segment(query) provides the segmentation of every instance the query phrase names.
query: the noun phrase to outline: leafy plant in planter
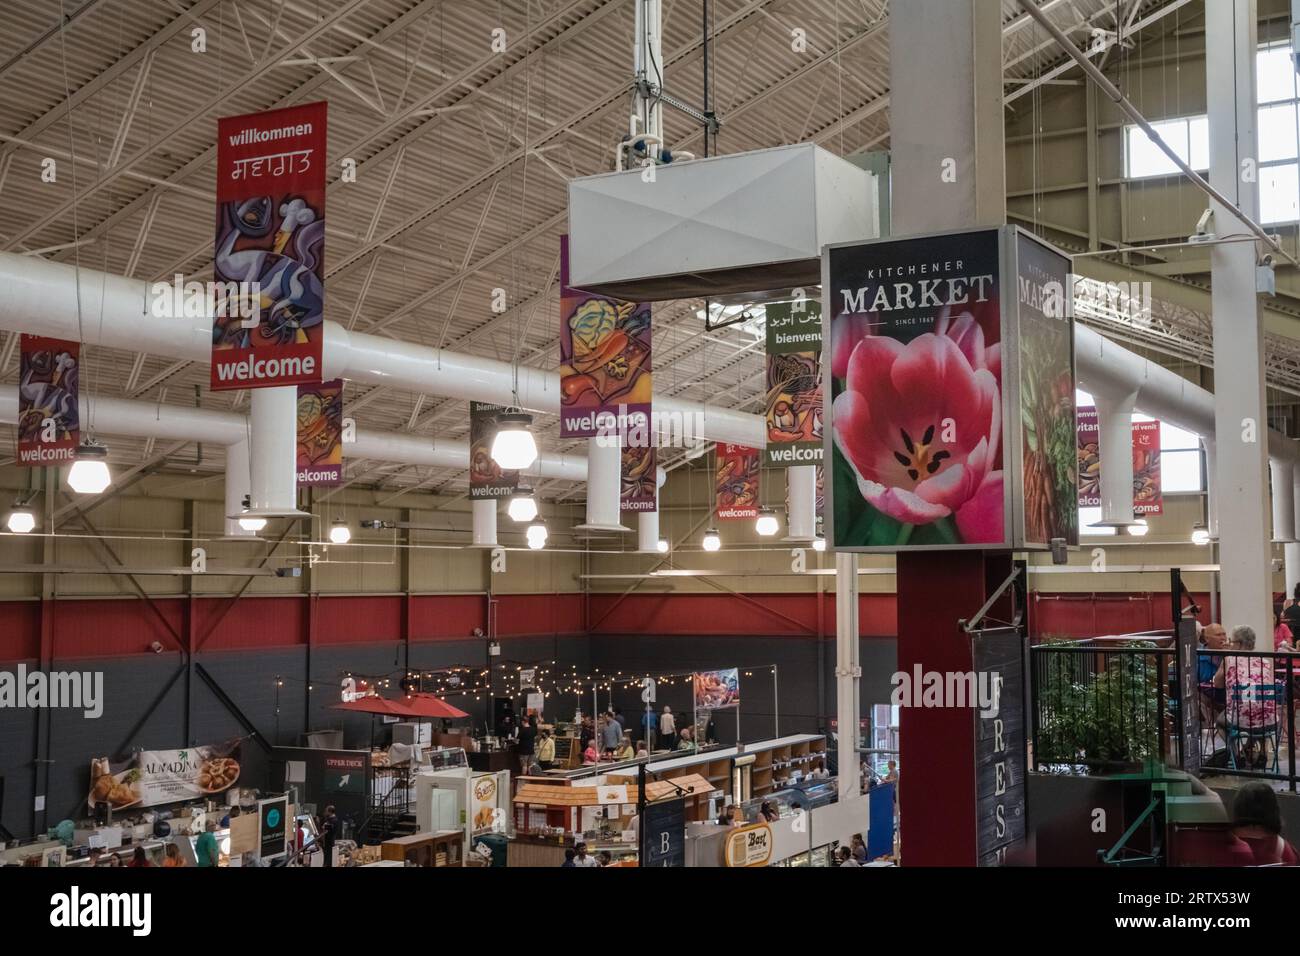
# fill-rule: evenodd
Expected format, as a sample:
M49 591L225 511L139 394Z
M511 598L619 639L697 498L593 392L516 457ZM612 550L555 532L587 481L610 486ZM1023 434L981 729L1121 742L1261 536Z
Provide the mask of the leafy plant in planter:
M1163 669L1160 658L1153 654L1099 652L1086 654L1042 652L1037 675L1038 698L1037 709L1038 720L1035 761L1040 764L1084 765L1090 768L1137 764L1158 755L1162 721L1159 704ZM1146 642L1131 642L1120 646L1128 648L1151 648Z

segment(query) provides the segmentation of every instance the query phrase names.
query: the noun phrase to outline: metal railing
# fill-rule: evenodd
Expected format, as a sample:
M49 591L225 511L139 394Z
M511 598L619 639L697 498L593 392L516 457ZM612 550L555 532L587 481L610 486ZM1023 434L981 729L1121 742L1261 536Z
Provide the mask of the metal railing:
M1170 766L1184 766L1179 716L1183 704L1174 672L1175 652L1168 632L1041 644L1031 648L1032 766L1039 771L1102 773L1128 771L1154 760ZM1194 701L1200 719L1201 775L1224 774L1286 781L1297 791L1297 681L1300 677L1300 653L1201 649L1199 653L1198 686Z

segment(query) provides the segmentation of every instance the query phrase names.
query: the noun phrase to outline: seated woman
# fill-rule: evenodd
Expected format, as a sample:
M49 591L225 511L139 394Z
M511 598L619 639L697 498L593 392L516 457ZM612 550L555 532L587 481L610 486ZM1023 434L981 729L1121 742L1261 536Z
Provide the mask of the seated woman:
M1262 781L1252 781L1240 788L1235 796L1232 809L1232 831L1234 836L1250 848L1255 865L1279 865L1294 866L1300 863L1300 856L1290 842L1283 837L1280 811L1277 795L1268 784Z
M636 753L629 737L625 735L622 739L619 746L614 753L614 759L617 761L624 761L634 759Z
M1214 679L1215 686L1224 688L1225 695L1225 722L1230 726L1246 733L1243 761L1260 769L1264 768L1266 757L1261 746L1256 753L1256 737L1251 732L1276 728L1278 723L1277 702L1280 695L1275 678L1272 658L1245 656L1255 647L1255 634L1252 628L1242 625L1233 628L1227 649L1243 652L1225 654L1223 664Z
M593 765L599 762L600 758L600 753L595 737L588 742L586 749L583 751L583 761L584 765Z

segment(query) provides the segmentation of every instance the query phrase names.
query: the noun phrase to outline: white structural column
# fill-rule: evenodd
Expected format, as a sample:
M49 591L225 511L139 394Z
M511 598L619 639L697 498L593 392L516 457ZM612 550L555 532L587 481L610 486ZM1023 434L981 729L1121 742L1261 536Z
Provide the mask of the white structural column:
M303 516L296 506L297 455L296 433L297 427L297 388L287 386L252 389L250 422L251 436L250 455L251 459L250 514L266 517Z
M1272 497L1273 540L1284 544L1284 591L1289 593L1300 579L1300 564L1295 563L1300 554L1296 549L1295 527L1296 519L1295 496L1295 470L1292 462L1270 459L1270 478Z
M656 494L655 511L638 513L638 551L644 553L658 553L658 543L660 539L660 527L658 507L662 488L666 480L666 470L660 466L656 468Z
M1094 391L1093 396L1098 416L1099 438L1099 457L1101 462L1100 493L1102 512L1101 525L1109 527L1126 527L1135 524L1133 505L1132 422L1136 399L1136 392L1116 396Z
M802 542L812 541L816 535L816 466L810 465L789 467L786 471L788 510L787 517L787 541Z
M494 548L498 546L497 533L497 510L498 502L494 499L476 499L471 502L472 528L472 546L478 548Z
M1295 508L1295 503L1300 500L1300 470L1292 466L1292 508L1293 520L1291 542L1284 545L1284 562L1286 577L1284 584L1285 596L1292 597L1297 584L1300 584L1300 508Z
M860 796L859 759L857 749L860 714L860 660L857 555L853 553L836 553L836 681L838 737L837 741L838 793L841 800L854 799Z
M1211 247L1213 340L1215 377L1216 501L1218 516L1222 623L1229 628L1247 624L1254 629L1259 647L1270 647L1272 578L1270 566L1269 513L1266 494L1267 444L1262 314L1256 290L1256 243L1230 242ZM1258 219L1255 61L1257 49L1257 6L1255 0L1221 0L1205 4L1206 70L1211 185L1236 202L1236 210L1213 203L1214 231L1219 236L1240 235L1249 231L1236 212Z
M663 85L663 72L664 64L661 41L662 17L661 0L634 0L635 10L634 72L637 83L645 83L657 88ZM636 117L640 129L632 131L647 134L654 146L662 148L663 133L660 98L656 96L644 96L639 90L636 96ZM652 149L652 153L657 155L659 149Z
M249 448L246 440L226 447L225 478L225 508L224 531L226 538L256 538L258 533L244 529L241 525L237 517L244 509L244 497L250 494L250 467Z
M605 438L588 438L588 461L586 519L577 529L601 532L623 532L630 530L621 524L620 505L621 479L621 449L618 441Z

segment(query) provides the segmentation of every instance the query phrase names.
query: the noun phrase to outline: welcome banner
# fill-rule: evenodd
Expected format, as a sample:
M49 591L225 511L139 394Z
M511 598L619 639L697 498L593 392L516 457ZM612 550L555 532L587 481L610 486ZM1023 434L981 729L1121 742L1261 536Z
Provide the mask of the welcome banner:
M343 402L344 380L336 379L329 382L298 386L297 405L297 483L303 486L336 486L343 482Z
M621 449L621 485L620 508L621 512L651 512L657 510L657 450L653 445L641 446L626 446Z
M502 499L512 497L519 484L519 471L503 471L491 455L491 447L497 431L497 417L506 412L506 406L470 401L471 462L470 473L470 499Z
M1163 514L1160 456L1160 422L1152 421L1132 421L1132 447L1134 514L1139 516ZM1101 506L1100 483L1102 464L1099 449L1099 429L1098 414L1095 406L1077 408L1077 438L1076 442L1079 477L1078 507L1097 507Z
M723 520L754 518L758 517L760 497L760 453L755 449L728 443L718 443L715 447L716 461L715 484L715 505L717 518Z
M766 410L767 442L764 459L769 466L784 467L822 463L823 453L821 365L822 319L820 304L806 299L790 303L777 303L766 306Z
M74 462L79 442L79 343L24 334L20 338L19 413L18 424L18 464L31 467Z
M323 332L326 136L326 102L320 102L218 120L217 155L217 213L214 270L217 292L214 318L210 386L214 391L320 382Z
M649 431L652 394L651 306L647 303L630 303L573 289L568 286L568 236L561 237L560 377L561 383L561 438L625 435L630 430Z

